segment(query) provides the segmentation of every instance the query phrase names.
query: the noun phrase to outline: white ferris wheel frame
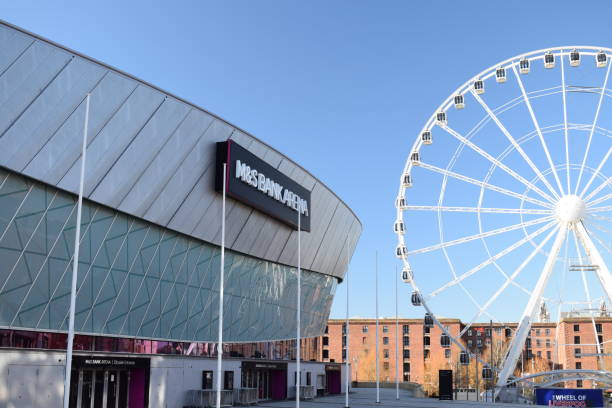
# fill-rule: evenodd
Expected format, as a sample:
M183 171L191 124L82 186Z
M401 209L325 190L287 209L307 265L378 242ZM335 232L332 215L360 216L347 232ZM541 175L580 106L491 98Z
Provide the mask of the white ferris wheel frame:
M445 247L456 244L484 238L488 236L520 228L525 232L525 238L493 256L485 244L489 259L462 275L457 275L450 263L454 279L445 285L461 285L461 281L491 263L498 268L507 279L503 286L482 307L476 302L480 316L509 284L517 285L513 280L555 235L554 241L539 279L531 293L507 352L501 369L489 367L499 372L495 395L508 384L522 351L524 344L543 298L543 294L562 246L567 242L568 231L572 229L591 264L596 265L595 272L609 302L612 302L612 277L603 259L584 225L583 220L571 223L555 220L554 211L555 201L561 199L560 195L573 194L584 198L591 213L612 210L612 206L594 207L612 197L611 193L592 201L595 196L612 183L612 177L606 178L596 189L584 196L595 180L604 176L600 172L612 152L611 146L580 192L580 186L585 168L592 170L586 163L594 132L605 132L612 137L612 132L597 126L601 105L608 89L608 80L612 63L612 49L604 47L582 46L563 46L538 50L509 58L482 71L457 88L433 113L421 130L413 145L401 176L398 197L404 199L407 187L403 183L405 175L410 175L414 164L411 157L413 152L420 152L423 142L421 135L437 126L462 143L459 150L467 146L490 162L491 166L486 178L481 181L450 171L453 160L445 170L419 161L419 165L444 176L438 204L430 206L396 205L396 219L403 224L403 212L407 210L420 211L473 212L477 212L480 233L445 243L442 229L439 224L440 244L411 251L406 249L403 228L397 232L399 248L405 249L401 257L405 269L410 270L408 258L412 255L440 248L448 259ZM531 105L531 99L524 86L517 68L522 60L527 59L531 65L535 61L543 61L547 53L551 53L561 66L561 89L563 104L566 180L559 176L559 166L553 163L540 126ZM557 191L523 150L520 144L504 126L495 113L473 88L475 81L484 81L495 76L498 68L513 72L522 94L513 101L506 101L507 109L522 102L526 105L535 128L530 137L538 137L547 158ZM537 176L531 182L501 162L504 157L494 157L455 130L445 122L440 123L437 119L438 112L447 112L454 104L454 96L471 94L511 144L506 152L517 151ZM584 56L596 57L603 52L606 56L606 72L592 124L568 124L567 113L565 72L564 59L577 50L582 61ZM442 202L447 179L454 178L479 186L481 190L478 207L443 207ZM576 128L589 131L588 142L574 191L571 191L568 143L568 130ZM546 216L526 222L495 230L482 232L481 213L517 213ZM519 246L529 240L535 248L510 277L498 267L495 261ZM444 290L444 286L435 290L427 296L422 295L414 279L409 279L413 289L419 296L421 304L441 331L461 350L469 355L475 356L458 340L475 319L455 338L437 318L427 302L432 296ZM485 188L521 199L521 210L502 208L485 208L481 206ZM528 187L522 195L488 183L491 173L497 167ZM523 205L527 201L551 210L524 209ZM547 235L537 246L531 239L548 231ZM551 89L533 91L544 96L559 92ZM591 300L583 270L582 276L589 305ZM530 225L540 226L535 232L528 234L525 228ZM530 190L540 196L536 198L527 196ZM485 366L490 366L476 354L476 358ZM536 187L537 180L544 184L543 188ZM604 243L595 236L600 244Z

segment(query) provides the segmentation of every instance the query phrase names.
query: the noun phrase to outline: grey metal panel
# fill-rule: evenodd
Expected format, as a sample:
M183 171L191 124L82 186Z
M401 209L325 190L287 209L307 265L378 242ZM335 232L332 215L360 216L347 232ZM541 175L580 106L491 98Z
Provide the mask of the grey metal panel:
M88 145L85 169L84 195L88 197L113 164L164 101L165 97L161 94L145 86L138 86L113 117ZM79 158L59 183L60 187L67 190L74 191L78 189L81 159Z
M4 166L72 192L77 193L85 94L92 92L85 186L85 195L95 201L191 236L216 244L220 241L220 223L221 197L213 190L215 142L231 138L299 183L312 192L312 232L302 234L302 266L317 265L318 272L343 276L345 263L338 255L345 241L329 231L345 230L350 225L356 225L355 234L359 234L362 228L353 213L325 186L302 168L263 142L201 108L96 61L0 22L0 166ZM229 199L227 205L228 226L226 243L235 251L295 266L295 233L291 228L256 210Z
M159 195L177 169L198 143L213 122L213 117L200 111L192 110L187 117L149 165L121 203L119 209L128 213L143 216L145 212Z
M97 84L103 76L105 71L99 67L87 61L73 58L59 74L27 108L5 133L2 139L2 145L10 152L11 158L6 162L8 167L23 170L23 163L28 164L69 116L73 113L83 100L83 96Z
M81 103L77 109L67 118L55 132L33 160L29 163L24 172L32 177L57 185L62 178L78 159L81 153L81 142L85 112L85 104ZM91 92L88 143L91 142L127 99L137 86L133 81L129 81L119 75L109 71Z
M334 265L336 259L344 254L340 251L341 247L337 244L345 240L352 222L353 218L348 208L339 204L329 224L334 228L328 228L323 238L319 243L319 247L316 252L313 261L308 267L317 270L328 265Z
M68 53L48 46L37 41L23 53L0 77L0 136L2 136L11 125L27 107L66 65L70 61L71 57Z
M190 109L185 105L171 98L166 98L164 102L129 145L98 185L90 196L95 201L104 201L116 209L122 200L131 189L138 178L157 154L167 140L181 124L188 114Z
M341 277L343 277L346 271L347 263L347 259L346 255L347 245L348 243L348 259L351 259L355 251L358 240L362 230L361 225L356 218L352 217L352 224L349 229L348 236L346 237L338 255L336 258L336 264L332 270L331 275Z
M12 30L7 27L0 25L0 44L4 45L0 49L0 73L6 70L18 57L22 53L35 41L34 39L14 30Z
M190 234L194 226L195 213L201 211L201 207L197 207L199 200L210 200L215 195L209 190L213 187L212 173L215 154L214 142L226 140L234 130L222 121L215 120L208 130L207 130L164 187L149 209L145 213L145 218L161 225ZM194 207L182 209L184 202L191 196L197 203L190 202ZM200 192L191 194L196 190Z

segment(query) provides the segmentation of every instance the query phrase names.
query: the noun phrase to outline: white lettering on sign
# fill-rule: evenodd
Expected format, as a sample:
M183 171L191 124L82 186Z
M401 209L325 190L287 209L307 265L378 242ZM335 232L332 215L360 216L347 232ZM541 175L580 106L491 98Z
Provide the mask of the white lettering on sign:
M300 213L306 216L309 214L308 203L305 199L300 198L297 194L285 188L281 185L244 163L236 159L236 166L235 177L245 183L257 189L275 200Z

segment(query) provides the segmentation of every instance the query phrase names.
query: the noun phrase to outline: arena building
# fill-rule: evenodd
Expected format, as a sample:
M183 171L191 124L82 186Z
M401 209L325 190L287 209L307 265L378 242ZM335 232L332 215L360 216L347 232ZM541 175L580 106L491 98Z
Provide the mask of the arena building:
M187 390L213 387L218 318L221 223L221 162L228 162L228 186L223 338L228 344L223 374L225 389L255 387L261 399L286 399L294 393L297 271L297 216L301 215L302 336L315 338L324 332L337 283L341 282L347 266L347 249L351 254L363 228L355 214L333 191L298 164L245 131L195 105L125 73L0 20L0 406L61 406L71 281L86 95L91 94L78 271L75 329L76 333L70 404L75 407L143 407L182 406ZM332 364L304 363L303 382L321 389L338 387L340 367ZM304 356L317 353L305 347Z

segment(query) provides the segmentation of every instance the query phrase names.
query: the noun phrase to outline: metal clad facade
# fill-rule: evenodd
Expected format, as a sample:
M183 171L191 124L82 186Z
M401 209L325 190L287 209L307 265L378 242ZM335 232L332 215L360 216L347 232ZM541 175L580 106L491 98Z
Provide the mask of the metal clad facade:
M312 232L302 235L302 265L318 272L342 278L346 265L345 256L339 257L346 240L344 230L358 224L349 231L355 241L362 229L353 213L330 190L288 159L255 138L197 107L115 70L0 22L0 165L73 193L77 192L80 163L80 144L84 111L84 98L88 91L92 94L84 195L91 200L214 244L220 244L220 196L213 191L214 143L230 137L311 191L313 221ZM296 234L282 224L247 206L230 200L227 210L230 218L227 239L230 248L239 252L290 265L296 265Z

